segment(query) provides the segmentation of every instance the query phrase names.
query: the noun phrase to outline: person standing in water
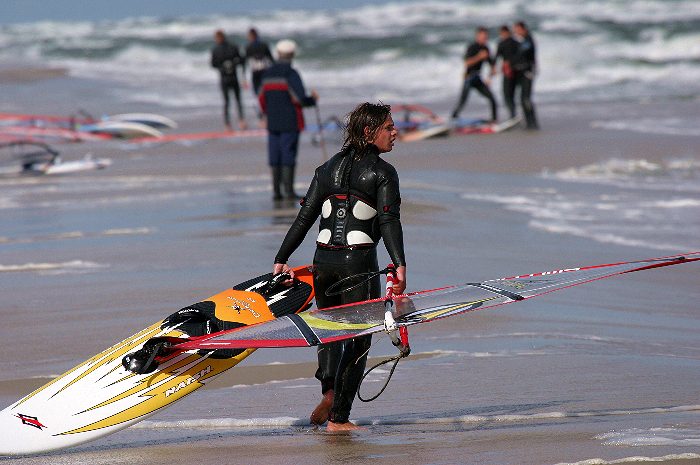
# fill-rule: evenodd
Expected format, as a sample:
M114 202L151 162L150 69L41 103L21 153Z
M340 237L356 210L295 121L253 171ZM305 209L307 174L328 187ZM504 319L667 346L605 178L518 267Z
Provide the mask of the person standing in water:
M300 244L319 216L321 217L314 261L314 284L317 307L324 308L381 297L382 287L378 276L356 288L337 295L327 296L325 292L333 284L346 277L379 270L376 247L381 238L395 267L397 280L392 290L396 294L403 294L406 286L406 268L400 212L399 178L395 168L380 156L392 150L397 134L389 105L364 103L355 108L348 116L344 144L342 150L317 169L297 217L288 232L275 258L273 273L290 272L287 261ZM371 339L370 335L318 346L318 369L315 376L321 382L322 400L310 416L311 424L321 425L328 421L327 429L332 432L353 430L360 427L349 421L349 414L364 371Z
M520 42L519 50L513 62L514 78L516 86L520 88L521 103L526 122L526 129L533 130L539 129L539 125L536 116L535 108L532 99L533 82L537 71L536 50L535 43L525 23L521 21L514 24L514 31Z
M229 92L233 91L237 106L240 129L246 129L247 125L245 121L240 92L240 86L238 78L238 68L243 65L243 59L236 44L228 41L222 30L217 30L214 35L215 45L211 52L211 66L219 71L220 75L220 86L224 101L224 106L223 110L225 127L230 131L232 130L229 108L230 104Z
M489 100L491 108L491 121L497 122L497 107L495 99L488 86L490 79L485 83L480 76L483 63L488 62L491 68L491 75L495 73L494 64L488 46L488 40L489 36L488 31L485 27L480 27L476 29L475 37L475 41L468 46L464 57L465 73L464 81L459 101L452 114L452 119L457 119L460 113L467 102L470 91L473 88Z
M269 164L272 172L274 200L281 200L283 196L289 199L299 199L293 189L299 136L304 127L303 107L315 105L319 95L314 91L307 96L300 75L291 65L296 52L296 42L289 40L282 40L275 45L279 60L263 72L258 99L262 110L267 116L268 146Z
M499 41L496 54L494 60L494 64L500 58L502 61L501 67L503 78L502 87L505 104L509 111L511 119L516 117L516 109L514 97L515 91L515 74L513 68L513 63L520 50L520 43L513 38L510 30L507 25L502 25L499 30Z

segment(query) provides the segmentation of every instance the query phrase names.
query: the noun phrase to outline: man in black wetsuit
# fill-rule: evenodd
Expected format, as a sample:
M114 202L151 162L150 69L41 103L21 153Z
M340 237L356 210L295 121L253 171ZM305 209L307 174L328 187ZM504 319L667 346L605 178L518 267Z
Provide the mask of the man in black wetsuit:
M216 44L211 53L211 66L219 71L220 75L220 85L224 100L224 119L225 125L228 130L232 130L229 108L230 104L229 91L233 91L236 101L240 128L244 130L247 126L245 121L240 92L240 87L237 74L238 67L243 65L243 59L240 54L236 44L228 41L222 30L217 30L214 35Z
M250 28L247 36L248 42L246 46L244 65L249 67L251 71L251 79L253 94L257 97L259 93L263 75L266 69L274 63L274 59L267 43L260 40L256 28ZM258 111L258 119L262 121L263 117L262 112Z
M482 65L485 62L489 62L491 69L491 75L494 75L494 63L490 55L488 44L488 30L484 27L480 27L476 29L475 42L471 43L467 48L464 59L465 67L465 75L464 82L458 103L452 114L452 118L457 119L461 111L467 101L471 88L475 89L481 94L489 100L491 108L491 119L493 122L497 121L497 107L495 99L487 84L490 80L485 83L480 76Z
M510 117L513 118L516 116L516 108L514 99L515 89L515 77L513 67L513 62L518 54L520 49L520 43L513 38L510 30L507 25L502 25L499 30L499 34L500 40L498 44L496 55L494 59L494 64L500 57L502 61L501 67L503 76L503 88L504 101L510 113Z
M297 217L288 232L276 256L273 270L275 274L290 270L287 260L300 244L318 217L321 216L314 263L314 283L317 307L324 308L381 297L381 285L379 276L357 288L339 295L328 296L324 293L331 285L348 276L378 270L376 246L381 238L397 271L397 282L392 290L397 294L403 293L406 285L406 265L403 247L403 236L400 218L400 197L398 176L395 168L381 158L379 154L391 151L397 135L388 105L364 103L360 105L349 115L344 146L341 151L317 169ZM319 346L317 378L321 381L323 398L311 415L311 423L321 425L328 420L328 431L345 431L358 428L348 418L365 366L372 335Z
M518 53L514 59L513 64L515 85L520 88L521 102L526 121L526 129L533 130L539 129L532 97L533 81L537 70L536 61L536 52L535 43L525 23L523 22L517 22L514 26L514 31L520 40L520 45Z
M245 64L251 69L251 79L253 92L258 95L264 71L274 63L274 59L267 43L260 40L257 30L254 28L249 29L247 37L248 41L245 51Z

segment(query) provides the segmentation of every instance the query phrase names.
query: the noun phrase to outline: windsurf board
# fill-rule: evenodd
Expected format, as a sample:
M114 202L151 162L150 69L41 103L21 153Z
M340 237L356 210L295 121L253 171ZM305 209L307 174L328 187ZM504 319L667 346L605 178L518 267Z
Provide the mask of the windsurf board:
M224 329L254 324L301 311L309 307L314 295L312 275L309 267L294 268L296 278L294 286L272 289L265 296L261 294L273 275L267 274L247 281L207 299L187 307L114 345L53 380L0 412L0 455L16 455L41 453L77 445L111 434L146 418L198 389L220 374L241 362L256 350L212 351L195 350L181 353L161 361L156 371L144 374L137 374L126 370L121 361L125 355L141 349L153 337L190 337Z

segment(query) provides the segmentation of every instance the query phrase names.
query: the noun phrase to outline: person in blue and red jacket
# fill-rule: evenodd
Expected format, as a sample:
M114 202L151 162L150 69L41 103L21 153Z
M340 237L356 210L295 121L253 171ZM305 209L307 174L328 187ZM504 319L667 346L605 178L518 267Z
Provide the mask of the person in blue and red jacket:
M267 115L268 145L269 164L272 171L274 199L279 200L283 198L282 185L284 189L284 197L291 199L299 199L293 189L294 177L300 132L304 129L304 118L302 108L315 105L319 95L315 91L307 95L299 73L290 65L296 52L296 43L290 40L282 40L275 45L279 60L264 72L260 89L259 100L262 111Z

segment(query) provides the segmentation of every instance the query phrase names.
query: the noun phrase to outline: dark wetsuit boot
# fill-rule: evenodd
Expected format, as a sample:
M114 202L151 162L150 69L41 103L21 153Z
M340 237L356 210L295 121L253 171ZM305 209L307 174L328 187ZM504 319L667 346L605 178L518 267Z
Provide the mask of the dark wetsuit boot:
M294 176L295 166L282 166L281 168L282 186L283 184L284 194L285 198L293 200L297 200L301 198L294 192Z
M281 190L282 167L278 165L279 166L272 166L271 169L272 174L273 194L273 200L280 200L283 198Z

